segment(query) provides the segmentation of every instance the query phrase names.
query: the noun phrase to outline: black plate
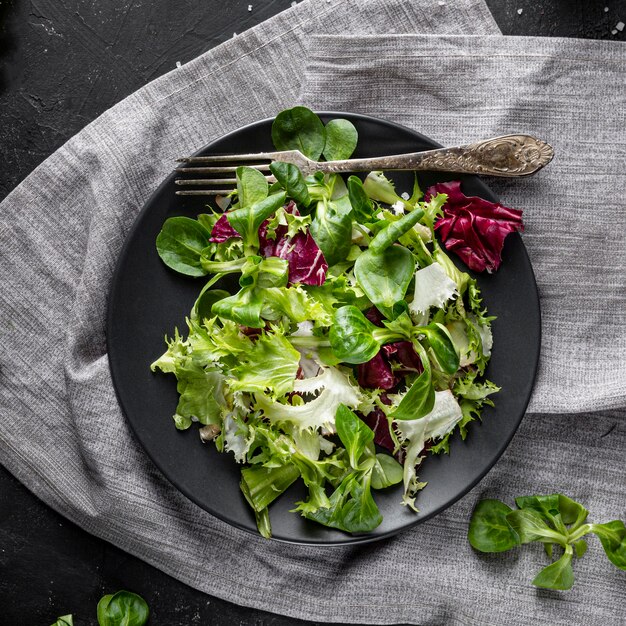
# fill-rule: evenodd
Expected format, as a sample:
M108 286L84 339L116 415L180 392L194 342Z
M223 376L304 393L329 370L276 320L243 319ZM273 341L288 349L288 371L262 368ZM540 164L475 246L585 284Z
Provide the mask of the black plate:
M186 332L185 320L203 284L203 280L187 278L168 269L158 258L154 242L166 217L181 215L194 217L204 210L206 200L176 196L173 173L158 189L140 213L126 241L113 278L108 308L107 335L110 367L119 402L139 441L162 472L182 493L215 516L241 529L257 533L254 517L239 490L240 468L230 455L219 454L213 445L202 445L195 426L184 432L176 431L171 417L178 401L174 376L150 373L149 364L164 352L164 334L171 335L175 326ZM270 507L273 538L298 543L333 545L371 541L387 537L436 515L459 499L485 475L507 447L524 414L534 382L540 348L540 313L535 279L525 248L518 234L507 237L501 269L495 274L477 277L489 312L499 318L493 323L494 349L487 376L503 388L495 397L496 409L485 408L482 424L474 422L465 443L455 436L448 455L428 457L418 475L429 484L418 496L419 515L400 505L401 485L374 494L385 520L374 532L356 537L311 522L289 511L306 493L298 481ZM326 113L321 118L344 117L354 122L360 135L357 156L372 156L424 150L440 146L431 140L405 127L365 116L342 113ZM203 149L199 154L250 152L271 149L270 119L237 130ZM497 202L496 196L476 177L463 177L463 192ZM412 174L393 175L399 191L412 189ZM422 187L459 176L420 174Z

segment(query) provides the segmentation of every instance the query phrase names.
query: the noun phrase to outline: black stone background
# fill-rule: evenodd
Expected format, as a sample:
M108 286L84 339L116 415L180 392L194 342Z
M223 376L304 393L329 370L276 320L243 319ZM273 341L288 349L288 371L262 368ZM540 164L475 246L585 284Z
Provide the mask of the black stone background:
M291 5L291 0L0 0L0 201L44 159L98 115L147 82L174 68L177 61L185 62ZM259 626L281 626L311 623L238 606L198 592L113 546L82 531L40 502L8 473L0 467L0 626L48 626L60 615L73 612L76 626L96 625L95 608L101 595L125 588L141 594L151 607L150 624L161 626L220 625ZM626 40L626 31L611 34L618 21L626 21L626 0L486 0L504 34L577 37Z

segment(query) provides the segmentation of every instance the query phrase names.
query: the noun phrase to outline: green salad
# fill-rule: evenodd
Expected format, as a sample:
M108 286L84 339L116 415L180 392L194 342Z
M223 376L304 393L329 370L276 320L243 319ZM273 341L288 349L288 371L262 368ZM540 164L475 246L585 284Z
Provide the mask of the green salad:
M447 452L449 438L456 430L462 438L498 387L483 377L492 349L491 323L475 280L457 268L435 236L435 231L454 216L446 215L448 196L434 187L422 193L416 180L411 190L398 190L382 172L370 172L366 177L317 174L306 177L292 164L273 162L270 168L276 183L251 166L237 169L237 190L195 218L173 217L166 220L155 244L164 264L182 274L205 278L183 333L175 329L164 354L150 366L176 376L180 396L174 419L177 429L188 429L197 421L200 437L241 464L241 492L255 513L260 534L271 537L270 506L293 483L301 478L308 492L305 500L294 502L293 511L321 524L350 533L366 533L383 521L372 492L402 483L397 502L417 511L416 494L426 485L418 478L418 467L427 455ZM279 113L272 127L272 140L278 150L298 149L313 160L349 158L357 146L357 129L347 120L334 119L326 124L304 106ZM231 273L238 282L238 291L218 288ZM459 182L449 190L460 194Z

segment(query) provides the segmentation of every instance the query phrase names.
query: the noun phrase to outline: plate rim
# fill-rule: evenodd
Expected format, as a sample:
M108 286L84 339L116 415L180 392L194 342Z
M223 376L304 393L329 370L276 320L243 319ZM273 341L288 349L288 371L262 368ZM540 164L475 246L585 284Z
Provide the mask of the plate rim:
M144 443L141 431L128 416L120 390L114 363L115 359L111 359L111 338L113 334L113 317L112 312L123 264L143 217L150 209L155 199L160 196L165 188L171 185L176 176L174 169L144 202L141 210L137 213L120 249L110 281L106 302L106 320L105 327L107 358L112 382L118 404L126 422L143 451L165 479L178 491L208 514L231 526L257 537L259 533L224 516L200 503L190 490L169 475ZM345 540L326 541L317 539L302 540L271 536L272 541L290 545L325 547L337 547L368 544L391 538L435 517L458 502L483 480L501 458L516 434L532 397L537 376L542 344L542 321L539 292L533 267L527 250L519 233L512 233L521 240L523 254L528 264L538 323L536 357L533 364L530 391L524 402L520 415L507 438L497 449L493 459L470 484L451 499L423 516L419 516L400 528L376 535L352 535L345 532ZM399 123L366 114L343 111L315 111L319 117L346 117L369 122L374 122L392 127L404 133L408 133L436 147L444 146L420 132ZM200 155L211 149L214 144L228 139L233 135L254 129L272 122L276 116L272 116L246 124L216 138L194 152L192 156ZM479 180L487 187L498 203L500 199L479 175L469 175Z

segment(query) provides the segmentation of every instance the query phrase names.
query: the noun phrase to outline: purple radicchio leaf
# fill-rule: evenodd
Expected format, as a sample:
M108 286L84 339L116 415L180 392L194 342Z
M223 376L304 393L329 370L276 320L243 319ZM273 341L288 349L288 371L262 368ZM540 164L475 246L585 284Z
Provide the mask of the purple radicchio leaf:
M390 451L393 451L395 446L389 430L388 420L384 412L380 408L376 408L361 419L374 431L374 442L378 445Z
M308 231L296 233L293 237L288 237L288 227L280 224L275 230L275 238L270 240L267 236L268 221L261 225L259 231L260 249L264 257L274 256L287 260L289 265L289 282L321 286L325 281L328 267L323 254ZM284 208L285 212L298 216L299 212L294 202L290 201Z
M241 236L230 224L227 218L227 213L222 214L214 225L211 232L211 236L209 240L212 243L222 243L232 238L241 238Z
M423 200L428 201L434 196L441 193L447 194L448 198L443 208L444 215L436 222L435 226L446 249L455 252L468 267L477 272L486 271L490 273L497 270L502 260L501 255L505 238L511 233L517 231L522 232L524 228L522 221L522 211L514 209L476 197L469 197L462 193L460 180L446 183L439 183L430 187Z
M390 390L398 384L399 380L392 371L388 362L379 351L371 360L364 363L359 364L357 368L357 378L358 382L362 387L367 388Z
M275 230L275 239L268 238L268 228L269 220L264 220L259 229L260 253L266 257L277 257L288 261L289 269L289 282L320 286L325 282L328 266L322 252L308 231L296 233L293 237L288 237L288 226L279 225ZM209 241L215 243L222 243L232 238L241 238L238 232L229 224L226 212L217 221L213 227ZM284 208L286 212L299 215L295 204L292 200Z
M410 341L400 341L389 344L383 345L381 350L389 360L395 361L402 365L404 373L407 371L414 371L420 373L423 371L423 366L420 358Z

